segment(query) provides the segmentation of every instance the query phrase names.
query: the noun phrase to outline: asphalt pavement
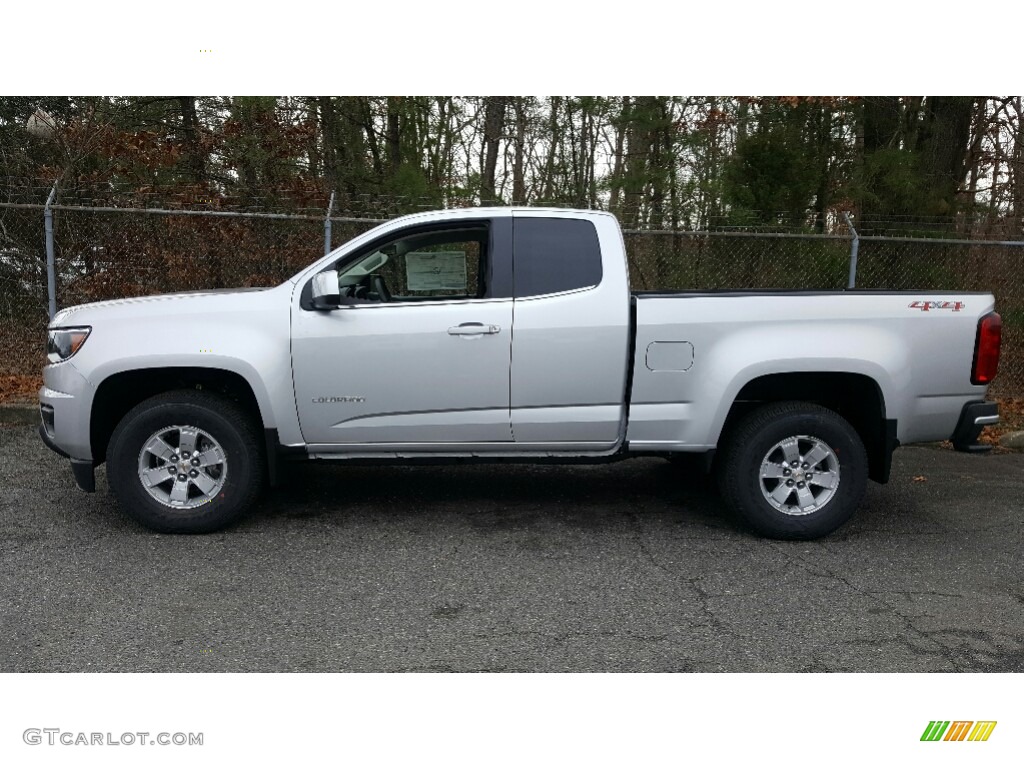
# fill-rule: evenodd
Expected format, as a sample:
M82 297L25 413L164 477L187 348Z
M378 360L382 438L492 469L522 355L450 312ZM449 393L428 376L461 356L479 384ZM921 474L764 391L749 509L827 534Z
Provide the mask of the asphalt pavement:
M121 515L99 470L97 494L77 490L66 462L43 447L31 425L0 426L0 672L41 671L727 671L760 672L809 671L1024 671L1024 454L968 456L932 447L897 450L891 484L870 484L862 507L850 523L825 541L793 543L762 540L742 530L726 515L712 486L657 458L594 466L349 467L325 463L296 465L285 486L269 493L250 517L228 531L202 537L151 534Z

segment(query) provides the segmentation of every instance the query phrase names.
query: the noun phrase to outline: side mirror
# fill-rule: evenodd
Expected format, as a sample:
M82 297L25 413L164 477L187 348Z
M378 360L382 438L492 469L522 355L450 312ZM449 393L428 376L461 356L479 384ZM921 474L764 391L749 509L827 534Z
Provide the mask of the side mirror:
M314 309L328 311L337 309L341 304L338 280L338 273L335 269L315 274L312 281L311 292L312 304Z

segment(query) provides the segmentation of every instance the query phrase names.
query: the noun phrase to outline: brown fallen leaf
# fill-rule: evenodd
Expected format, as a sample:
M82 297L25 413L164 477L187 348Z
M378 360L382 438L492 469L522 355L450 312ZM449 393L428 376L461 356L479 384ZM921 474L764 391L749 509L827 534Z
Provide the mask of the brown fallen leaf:
M922 482L926 482L927 480L926 476L921 475L917 475L912 478L912 481L918 483Z

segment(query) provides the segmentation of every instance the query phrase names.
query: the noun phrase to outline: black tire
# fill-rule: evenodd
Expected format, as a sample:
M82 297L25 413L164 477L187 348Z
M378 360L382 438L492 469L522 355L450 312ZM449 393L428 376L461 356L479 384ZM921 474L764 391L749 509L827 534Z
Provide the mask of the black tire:
M125 415L113 432L107 454L108 483L126 514L148 528L164 533L205 533L221 529L237 520L255 500L262 489L265 475L263 449L256 427L247 413L231 400L198 390L178 390L157 395L142 402ZM189 425L205 431L219 443L226 461L223 485L213 498L192 509L175 509L160 502L149 494L140 479L139 468L140 455L147 440L156 432L171 425Z
M868 471L867 454L859 435L847 421L835 412L814 404L799 402L783 402L764 406L747 415L728 435L719 466L718 478L721 494L730 507L744 523L763 536L778 539L815 539L828 535L846 523L858 506L864 493ZM775 489L780 481L768 480L762 486L761 471L762 463L772 448L789 437L809 436L825 443L838 463L838 482L831 497L825 500L819 509L803 514L791 514L776 508L764 494ZM795 507L797 497L790 497ZM824 489L814 487L820 494Z

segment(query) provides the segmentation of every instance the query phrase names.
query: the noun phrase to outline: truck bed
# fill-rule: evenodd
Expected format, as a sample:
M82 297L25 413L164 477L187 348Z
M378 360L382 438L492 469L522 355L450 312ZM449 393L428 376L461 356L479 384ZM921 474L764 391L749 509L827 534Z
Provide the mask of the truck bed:
M731 404L749 384L763 375L807 372L855 374L876 385L888 416L896 420L897 438L904 443L949 439L964 403L984 398L985 387L971 384L971 368L979 319L993 310L995 298L989 293L955 293L916 291L687 291L633 292L636 320L636 349L627 440L633 449L699 451L714 448Z

